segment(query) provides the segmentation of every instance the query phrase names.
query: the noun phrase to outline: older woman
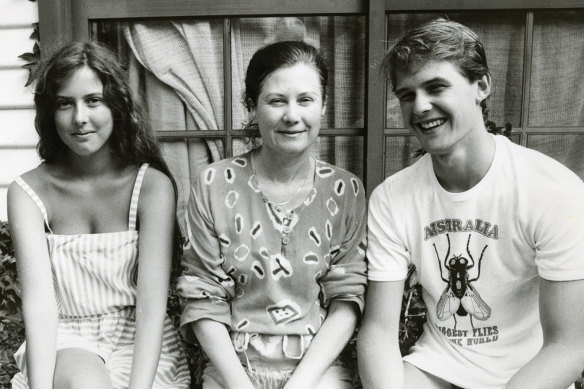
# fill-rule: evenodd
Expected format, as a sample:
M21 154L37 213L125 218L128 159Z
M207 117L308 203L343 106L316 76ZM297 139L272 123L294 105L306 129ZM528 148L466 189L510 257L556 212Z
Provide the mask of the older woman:
M183 274L177 286L183 301L182 328L188 339L196 335L209 361L203 375L203 388L351 388L351 381L347 370L335 361L352 335L363 306L363 295L366 281L364 256L366 220L365 199L362 183L352 174L314 158L309 150L318 135L322 116L325 110L327 71L322 58L315 48L305 43L289 41L272 44L255 53L247 69L244 102L251 115L251 124L258 129L262 145L246 154L213 164L198 176L193 185L187 213L189 246L183 260Z

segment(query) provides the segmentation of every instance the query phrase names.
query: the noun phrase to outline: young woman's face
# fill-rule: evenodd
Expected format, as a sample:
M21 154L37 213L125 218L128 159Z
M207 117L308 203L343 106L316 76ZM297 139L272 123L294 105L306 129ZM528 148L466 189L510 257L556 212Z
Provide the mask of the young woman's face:
M60 138L71 151L80 156L87 156L103 150L109 150L109 140L113 131L113 116L111 111L104 101L103 90L103 85L96 73L90 68L85 66L76 70L70 78L66 80L56 95L54 120L57 132Z
M306 152L318 136L322 116L325 109L322 93L319 74L315 68L306 64L300 63L291 66L278 69L269 75L265 80L258 97L257 106L252 111L259 128L263 147L278 154L300 154Z

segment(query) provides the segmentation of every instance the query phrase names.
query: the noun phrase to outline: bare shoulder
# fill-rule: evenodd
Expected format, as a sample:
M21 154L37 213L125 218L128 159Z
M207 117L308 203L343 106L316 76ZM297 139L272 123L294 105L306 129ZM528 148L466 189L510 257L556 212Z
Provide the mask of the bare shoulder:
M174 195L174 190L172 182L170 178L164 173L157 169L153 167L149 166L144 175L142 187L142 191L146 194L160 194L158 195L170 194Z
M20 176L33 190L38 195L42 195L51 179L52 174L45 164L41 164L35 168L26 172ZM24 195L29 197L21 186L14 181L13 180L8 189L8 199Z
M24 181L34 189L41 188L49 182L53 176L53 171L50 167L43 163L33 169L28 171L20 176Z
M43 218L41 211L33 198L22 186L15 181L10 184L7 193L7 204L8 218L12 225L11 229L14 233L18 230L17 226L23 227L21 231L29 231L37 225L42 225ZM43 197L50 182L50 178L44 165L41 165L25 173L20 176L31 189L39 196Z
M139 207L139 212L141 210L150 212L153 208L160 210L171 210L176 207L175 192L171 179L163 172L151 166L146 171L144 177L140 194Z

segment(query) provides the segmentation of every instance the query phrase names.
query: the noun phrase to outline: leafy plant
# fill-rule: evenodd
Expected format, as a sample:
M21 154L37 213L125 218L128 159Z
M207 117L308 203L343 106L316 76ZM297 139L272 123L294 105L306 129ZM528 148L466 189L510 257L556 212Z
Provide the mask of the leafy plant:
M30 85L35 78L36 70L38 67L40 59L40 48L38 43L39 39L39 23L33 23L33 31L28 39L35 40L32 52L28 52L21 55L17 58L20 58L27 62L27 63L21 66L23 68L29 70L29 75L25 87ZM33 1L35 0L28 0Z
M24 340L24 327L22 321L20 291L18 284L14 252L9 232L7 223L0 221L0 387L9 387L9 382L13 375L17 372L17 368L12 357L13 354Z
M7 224L6 222L0 222L0 321L3 322L7 320L14 321L21 321L21 307L20 292L17 279L16 264L14 256L14 252Z

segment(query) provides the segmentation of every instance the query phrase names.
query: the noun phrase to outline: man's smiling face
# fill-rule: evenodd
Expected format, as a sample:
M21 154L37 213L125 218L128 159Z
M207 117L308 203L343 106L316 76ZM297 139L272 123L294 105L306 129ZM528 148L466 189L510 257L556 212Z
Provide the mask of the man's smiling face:
M472 83L461 73L456 65L448 61L429 61L410 72L398 71L396 75L395 93L399 101L404 122L417 138L428 153L438 155L451 153L458 147L465 144L465 139L476 130L484 131L482 112L480 104L490 93L490 80L486 76Z

